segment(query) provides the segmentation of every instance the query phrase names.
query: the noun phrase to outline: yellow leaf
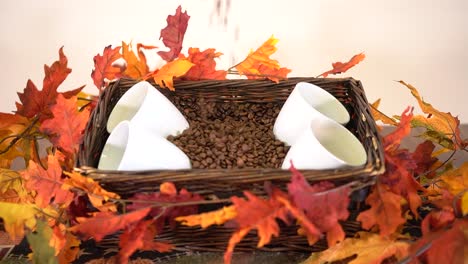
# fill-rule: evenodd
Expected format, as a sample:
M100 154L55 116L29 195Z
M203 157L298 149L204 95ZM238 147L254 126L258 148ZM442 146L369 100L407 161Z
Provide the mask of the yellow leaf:
M268 40L261 45L257 50L253 51L251 50L248 56L241 62L235 66L235 67L239 73L245 75L250 79L254 79L267 77L269 79L273 81L278 82L280 78L283 79L287 77L287 74L292 70L285 68L281 68L278 61L270 58L271 55L277 51L276 45L279 40L271 36Z
M468 161L462 164L458 169L450 170L443 174L440 178L443 182L438 184L440 188L443 188L447 190L454 195L457 195L464 191L468 190Z
M399 124L394 120L386 115L379 111L378 108L380 104L381 99L377 99L372 105L371 103L371 112L373 117L375 121L381 121L385 124L395 126Z
M319 264L328 263L344 259L356 255L356 257L347 263L352 264L359 264L380 263L385 259L394 255L399 260L400 260L408 255L409 244L405 242L399 242L386 237L382 237L378 234L363 232L358 232L359 238L348 238L332 247L324 251L316 253L312 253L311 257L310 257L301 264Z
M157 47L150 46L146 46L139 43L137 45L137 50L138 58L132 48L131 42L128 44L122 41L122 55L126 62L126 68L124 72L124 76L125 75L132 78L137 79L141 78L147 75L149 71L147 64L146 56L141 49L144 48L151 49Z
M5 193L9 190L11 189L15 191L19 196L23 197L27 195L27 191L23 188L23 184L21 176L18 172L12 170L0 168L0 196Z
M468 215L468 191L467 191L463 193L461 201L462 214L465 216L466 215Z
M216 211L199 214L186 216L177 217L176 220L187 226L201 226L203 229L207 227L215 224L220 225L224 223L229 220L233 219L237 216L237 212L235 206L230 206L228 207L224 207Z
M38 212L38 208L34 205L30 204L19 204L4 202L0 202L0 218L2 218L4 222L5 229L9 234L12 239L20 238L24 236L24 232L25 226L30 229L34 228L36 224L36 220L35 216Z
M163 66L157 72L153 73L153 77L156 83L161 87L166 87L171 90L175 90L173 83L173 78L182 76L189 71L194 64L189 61L190 60L184 59L176 59L176 60L169 62Z

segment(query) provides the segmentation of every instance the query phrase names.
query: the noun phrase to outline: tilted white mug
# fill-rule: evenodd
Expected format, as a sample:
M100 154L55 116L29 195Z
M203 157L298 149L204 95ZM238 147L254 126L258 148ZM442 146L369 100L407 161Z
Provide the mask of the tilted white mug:
M367 160L367 154L365 149L361 142L346 128L332 119L324 118L317 118L312 120L302 134L290 148L282 164L282 169L290 169L291 159L296 169L312 169L316 170L329 169L335 169L344 167L361 166L365 164Z
M315 118L330 118L341 124L346 124L351 119L348 112L341 102L325 90L313 84L302 82L298 82L295 87L287 99L277 117L273 128L273 132L277 139L281 140L287 145L292 145L309 125L311 120Z
M127 120L131 121L134 125L145 128L164 137L171 135L176 136L189 127L189 124L180 111L161 93L153 86L149 83L145 81L141 81L130 88L119 100L113 109L107 121L107 130L110 134L116 126L122 121Z
M150 131L143 127L139 127L128 121L121 121L112 131L106 142L99 161L98 169L105 170L123 170L127 171L152 170L163 170L190 169L191 165L190 161L186 154L175 145L161 136Z

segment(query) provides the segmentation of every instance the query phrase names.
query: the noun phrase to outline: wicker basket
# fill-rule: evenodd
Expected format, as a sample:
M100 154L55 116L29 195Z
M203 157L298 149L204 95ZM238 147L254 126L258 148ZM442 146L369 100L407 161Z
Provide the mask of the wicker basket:
M318 85L332 94L344 104L351 116L351 121L345 126L358 137L365 147L368 157L367 163L361 167L331 170L304 170L300 172L311 182L327 180L339 185L348 184L355 190L354 197L358 197L350 206L351 216L349 220L342 223L346 233L350 236L360 229L359 223L354 221L356 215L360 210L360 204L365 196L365 187L373 183L375 176L384 172L384 158L380 137L370 111L361 83L351 78L341 79L306 78L290 78L279 83L263 80L181 81L175 83L176 91L172 92L166 89L160 89L154 82L153 85L170 99L176 96L185 97L199 96L207 100L231 102L274 103L282 105L294 87L299 82L308 82ZM122 95L138 81L127 79L121 79L114 82L103 92L97 105L90 118L80 150L77 168L81 173L98 181L103 187L124 197L143 192L157 192L162 182L170 181L176 184L177 188L185 188L213 201L227 198L233 195L241 195L243 190L248 190L258 195L264 195L264 182L269 181L282 188L290 179L291 173L286 170L268 168L260 169L200 169L169 171L104 171L96 169L100 154L109 135L106 130L106 123L112 109ZM205 230L180 226L175 230L166 230L157 238L169 241L176 246L176 250L189 251L224 251L229 237L233 230L225 227L212 227ZM283 251L307 251L322 250L326 248L326 242L322 241L310 248L305 238L297 235L297 227L291 226L282 228L280 237L274 239L262 250ZM235 249L240 251L256 249L257 241L256 234L249 234ZM117 243L112 237L99 244L105 247L116 247Z

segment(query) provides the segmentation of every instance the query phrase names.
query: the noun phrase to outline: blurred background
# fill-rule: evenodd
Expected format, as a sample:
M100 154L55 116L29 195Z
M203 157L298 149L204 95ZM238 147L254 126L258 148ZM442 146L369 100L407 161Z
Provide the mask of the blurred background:
M93 57L108 45L119 45L123 41L164 47L159 40L160 30L166 26L166 16L174 14L178 5L191 16L185 38L182 52L186 53L188 47L214 48L224 54L218 62L218 69L226 69L240 61L246 56L251 48L257 48L272 35L279 39L278 52L271 57L279 60L280 64L293 70L290 76L315 76L331 68L331 62L348 60L355 54L364 52L368 58L342 76L349 76L362 80L369 102L382 98L380 109L388 115L399 114L409 105L418 105L406 88L394 81L403 80L416 86L427 101L440 110L458 115L462 123L468 123L468 108L464 102L468 97L468 20L466 16L468 1L464 0L438 1L434 0L354 0L270 0L266 1L238 0L202 0L178 1L156 0L139 1L107 0L96 1L92 0L71 1L55 0L1 0L0 5L0 71L2 91L0 112L10 112L14 110L18 91L22 91L30 78L41 88L43 75L43 64L50 64L58 58L58 50L62 45L73 71L60 88L62 92L86 84L85 92L98 94L90 76L93 66ZM158 56L150 57L152 67L162 64Z

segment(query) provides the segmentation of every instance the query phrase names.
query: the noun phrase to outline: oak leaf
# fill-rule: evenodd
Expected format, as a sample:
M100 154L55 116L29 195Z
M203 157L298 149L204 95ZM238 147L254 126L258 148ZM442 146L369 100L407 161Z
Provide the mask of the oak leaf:
M405 242L401 242L394 239L380 236L376 234L364 232L358 232L355 238L347 238L340 243L321 252L315 253L301 264L315 264L340 262L342 260L347 259L346 263L353 264L381 264L386 258L394 257L398 260L402 260L408 253L410 245Z
M79 234L85 239L94 238L98 242L102 240L106 236L112 234L129 226L141 220L148 215L151 209L148 207L128 213L120 215L114 213L108 212L100 212L96 213L93 217L88 218L84 217L77 217L78 224L69 228L69 231Z
M236 206L226 206L222 208L214 211L205 213L193 215L183 216L177 217L175 220L179 222L183 225L190 226L200 226L204 229L212 225L220 225L225 223L230 220L234 219L237 215Z
M457 117L452 116L450 112L446 113L440 111L436 109L430 104L424 101L416 88L410 84L403 81L398 81L408 88L416 99L422 111L429 116L426 117L421 115L414 116L413 126L426 127L430 133L426 133L425 137L437 143L446 142L448 141L451 144L441 144L445 147L452 149L465 149L468 145L468 140L461 138L459 125L461 124ZM447 141L443 141L443 139L447 139Z
M137 56L132 48L132 44L130 43L128 44L122 41L122 56L126 63L125 71L122 73L126 76L135 79L139 79L145 76L149 73L149 69L147 63L146 57L142 49L153 49L157 47L144 45L140 43L137 44L137 50L136 48Z
M31 80L28 80L26 87L22 93L17 93L20 99L20 103L16 102L17 112L18 114L26 117L31 118L40 113L40 122L51 117L50 107L55 104L57 96L61 93L56 91L59 86L66 78L71 71L67 66L68 60L63 51L63 46L59 51L59 60L54 62L50 67L46 65L44 66L45 76L43 82L43 88L39 91L35 85ZM79 93L84 86L77 89L62 94L68 98Z
M348 186L335 187L331 182L321 182L311 186L306 180L302 174L291 165L290 169L292 173L291 183L288 184L288 192L292 200L297 207L304 211L308 219L322 232L327 234L327 240L330 247L341 241L345 238L345 234L339 222L347 219L349 215L348 209L350 190ZM318 240L319 236L312 240ZM309 244L311 239L309 236Z
M162 252L167 252L171 251L174 246L170 244L162 242L154 241L154 238L157 234L157 230L153 224L153 220L148 220L144 221L141 221L133 225L127 227L124 231L120 236L119 244L120 248L118 255L118 262L123 264L128 263L128 259L135 251L140 250L146 250Z
M278 61L270 58L271 55L277 51L276 45L279 40L271 36L268 40L261 45L258 49L254 51L250 51L249 55L241 62L235 66L234 66L241 75L245 75L249 79L256 79L267 78L275 82L279 82L279 79L283 79L287 78L287 75L291 70L280 66Z
M33 263L58 264L58 261L56 257L54 248L49 245L46 241L50 241L52 236L52 229L48 226L46 222L42 221L37 221L37 227L34 233L27 234L27 239L30 246L33 252L31 258Z
M114 64L118 59L122 58L122 56L119 52L121 48L120 46L113 48L109 44L104 50L102 55L98 54L94 57L94 68L91 74L91 78L93 79L94 83L101 93L106 85L106 79L110 81L121 76L122 69Z
M169 51L159 51L158 54L165 60L169 62L177 58L182 48L182 45L185 33L187 29L188 23L190 17L185 10L183 13L179 5L174 16L170 15L167 18L167 26L161 30L160 37L163 41L164 45L170 49Z
M184 59L176 59L176 60L168 62L159 69L147 75L145 78L152 76L154 80L160 87L164 88L168 88L173 91L175 90L173 83L173 77L180 77L186 74L194 64L189 61L190 60Z
M368 230L374 226L378 226L382 236L386 236L395 233L402 224L406 222L405 218L402 216L401 203L403 198L399 195L394 193L389 190L388 186L380 183L377 183L374 187L369 195L366 199L366 204L371 205L370 209L363 211L358 215L357 220L361 222L363 228Z
M37 192L35 198L36 204L40 207L45 208L51 203L53 198L53 203L65 207L69 205L73 199L74 194L67 190L62 189L63 184L62 175L62 170L58 160L55 155L49 154L47 160L47 169L43 168L34 161L30 161L27 169L20 172L25 181L25 185L29 190L33 190Z
M69 99L65 99L63 96L59 95L57 99L57 103L50 108L53 115L53 118L46 120L41 124L40 129L50 137L51 142L57 147L67 153L72 154L77 152L83 136L83 132L86 126L90 114L88 109L85 109L79 113L77 105L77 98L73 97Z
M176 224L175 218L179 216L191 215L197 213L198 209L197 205L174 206L166 207L164 205L183 202L200 201L204 198L197 194L193 194L184 189L182 189L178 192L174 184L169 182L166 182L160 185L160 192L150 193L138 193L131 197L132 204L127 206L127 210L135 210L147 207L149 204L148 202L162 203L160 206L153 206L149 214L151 217L157 217L155 224L158 230L161 230L167 221L174 228Z
M115 193L107 191L100 186L99 183L88 177L83 177L80 173L76 172L71 173L65 172L68 178L64 180L64 184L62 188L66 190L70 190L74 188L77 188L85 192L89 200L93 206L97 209L101 211L105 211L109 210L114 212L117 211L116 205L112 203L113 206L104 206L104 202L106 202L110 199L119 199L120 197Z
M347 63L337 62L332 63L332 65L333 69L325 72L320 75L326 78L329 74L337 74L346 72L348 70L353 67L357 64L364 60L365 56L364 52L356 55L354 55Z
M182 55L178 57L188 60L194 64L186 74L182 78L186 80L200 80L209 79L222 80L226 79L227 72L223 70L216 70L216 63L215 59L221 56L223 54L214 50L216 49L207 49L203 51L200 51L199 48L189 48L188 53L188 58Z
M25 228L34 229L36 225L36 214L39 212L37 206L30 204L21 204L5 202L0 202L0 216L3 220L4 225L5 229L10 236L12 240L23 237Z

